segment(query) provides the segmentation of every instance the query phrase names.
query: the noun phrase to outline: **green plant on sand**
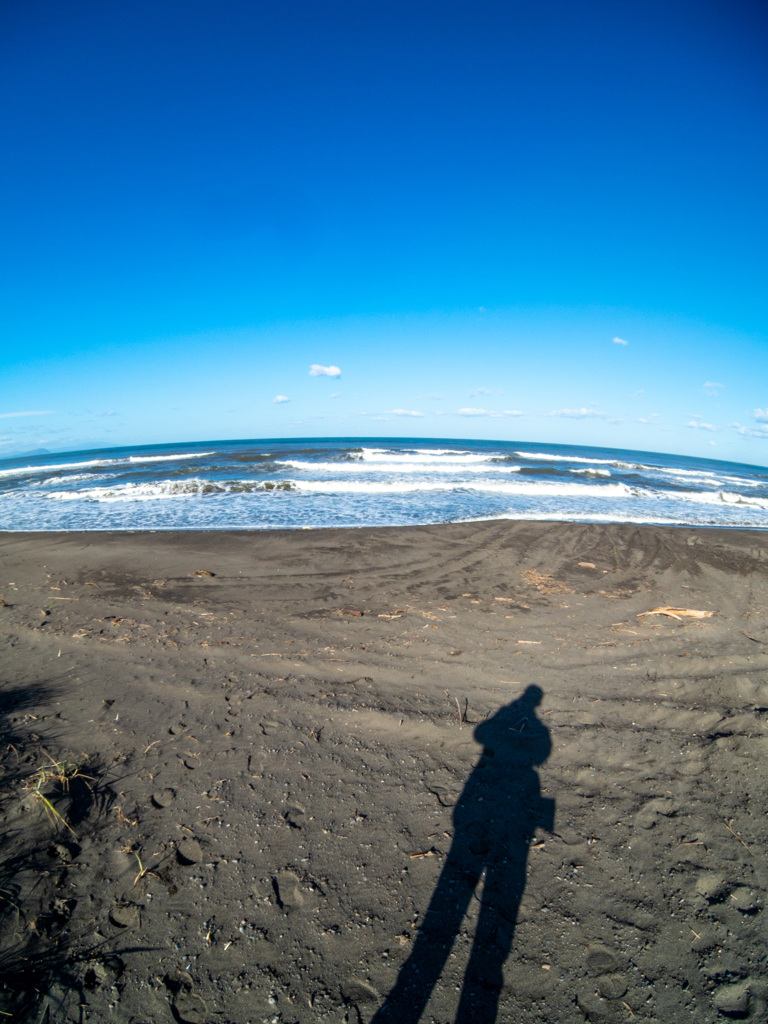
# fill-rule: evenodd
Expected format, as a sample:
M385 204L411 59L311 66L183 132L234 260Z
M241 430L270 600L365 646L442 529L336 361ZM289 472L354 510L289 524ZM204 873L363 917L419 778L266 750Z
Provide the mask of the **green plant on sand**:
M66 759L58 761L51 761L35 770L25 783L25 790L42 804L46 814L55 831L65 827L76 839L76 834L71 826L53 804L51 797L45 793L44 789L54 786L62 793L68 792L71 782L76 779L80 780L89 786L93 779L84 773L81 766Z

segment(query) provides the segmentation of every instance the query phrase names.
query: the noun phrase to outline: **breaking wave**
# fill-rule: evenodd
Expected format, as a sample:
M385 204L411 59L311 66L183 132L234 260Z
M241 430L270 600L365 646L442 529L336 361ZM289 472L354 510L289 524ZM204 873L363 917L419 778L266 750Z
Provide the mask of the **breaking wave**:
M530 445L530 451L507 442L431 441L359 438L299 440L212 442L187 445L121 448L18 459L0 464L0 530L282 528L416 524L496 518L680 524L768 529L768 478L758 467L670 455L602 449Z
M45 496L49 499L65 501L112 502L137 501L148 501L172 498L187 498L207 495L286 491L295 490L292 481L249 481L245 480L220 482L194 478L181 481L172 481L168 480L150 483L127 483L118 485L69 491L63 490L48 492Z
M534 483L518 480L511 481L477 480L472 479L457 484L446 481L312 481L293 482L297 490L319 493L360 494L382 494L448 491L480 491L488 493L549 497L556 496L582 496L612 498L629 497L640 493L639 489L632 489L621 483L602 485L570 483Z
M165 461L179 461L196 458L201 458L215 454L210 451L199 453L181 453L177 455L148 456L131 456L123 458L112 458L89 460L74 463L52 464L37 466L16 467L8 469L0 470L0 478L7 477L44 474L79 469L117 467L123 465L127 467L142 463L149 463Z
M291 469L315 473L344 472L362 473L397 474L402 473L415 474L419 473L430 474L457 475L467 473L499 472L508 474L519 472L521 467L493 465L488 459L461 463L454 461L449 462L445 460L439 462L424 460L378 462L373 465L363 461L309 462L289 459L276 463Z

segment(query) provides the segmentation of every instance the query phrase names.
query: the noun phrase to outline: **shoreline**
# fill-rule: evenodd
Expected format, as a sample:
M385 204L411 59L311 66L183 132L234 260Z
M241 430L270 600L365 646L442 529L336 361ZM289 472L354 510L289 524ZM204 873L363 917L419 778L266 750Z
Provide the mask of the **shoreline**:
M684 530L711 532L767 534L768 527L721 524L705 524L643 520L618 520L575 518L534 518L503 516L490 516L483 518L446 520L438 522L399 524L370 524L333 526L255 526L251 527L229 526L148 528L68 529L46 530L0 529L0 538L75 536L90 537L137 535L189 535L196 536L228 534L257 534L272 535L278 533L288 534L373 531L401 531L496 525L558 527L584 527L642 529L679 531Z
M507 832L528 836L515 855L526 871L519 906L483 895L486 918L511 947L496 992L499 1021L673 1020L761 1019L766 1007L768 776L768 533L758 529L510 520L416 526L321 529L0 533L0 627L6 642L0 697L5 746L2 754L0 886L7 894L0 1008L17 1020L38 1020L45 1001L56 1021L278 1021L303 1023L384 1020L400 967L424 962L417 939L427 907L458 854L463 808L481 780L498 808L507 775L483 775L483 747L504 748L485 728L505 708L520 709L533 686L542 698L525 718L552 747L525 774L555 809L529 837L519 811L504 828L473 818L472 856L489 857ZM481 903L472 900L421 1020L452 1020L469 960ZM45 766L66 764L71 778L62 783ZM47 816L37 787L61 818Z
M200 452L149 446L104 451L82 461L54 462L0 471L0 526L25 530L128 530L362 528L491 521L539 521L762 528L768 525L768 478L755 467L707 459L649 453L647 460L635 453L611 449L480 441L465 445L447 440L438 447L406 442L375 447L328 441L311 445L254 441L210 446Z

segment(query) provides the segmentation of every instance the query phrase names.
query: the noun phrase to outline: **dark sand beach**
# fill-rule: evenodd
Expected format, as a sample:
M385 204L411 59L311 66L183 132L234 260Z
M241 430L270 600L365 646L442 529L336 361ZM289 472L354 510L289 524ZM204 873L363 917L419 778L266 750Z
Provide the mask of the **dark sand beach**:
M275 532L1 534L1 669L0 1009L10 1021L236 1024L519 1022L705 1022L766 1019L768 926L768 533L645 526L489 522L410 528Z

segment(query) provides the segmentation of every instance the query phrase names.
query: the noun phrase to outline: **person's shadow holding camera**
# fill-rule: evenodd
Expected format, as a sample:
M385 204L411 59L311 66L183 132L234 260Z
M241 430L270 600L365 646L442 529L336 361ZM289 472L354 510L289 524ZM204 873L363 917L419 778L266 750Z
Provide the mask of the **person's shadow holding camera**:
M370 1024L417 1024L444 966L481 877L485 875L478 922L454 1024L494 1024L503 980L503 967L512 944L519 905L525 887L528 850L537 825L551 832L554 827L554 800L542 798L536 768L548 758L551 747L549 732L534 711L543 697L542 689L532 685L517 699L477 726L473 736L485 748L454 809L454 839L411 953L400 970L397 981Z

